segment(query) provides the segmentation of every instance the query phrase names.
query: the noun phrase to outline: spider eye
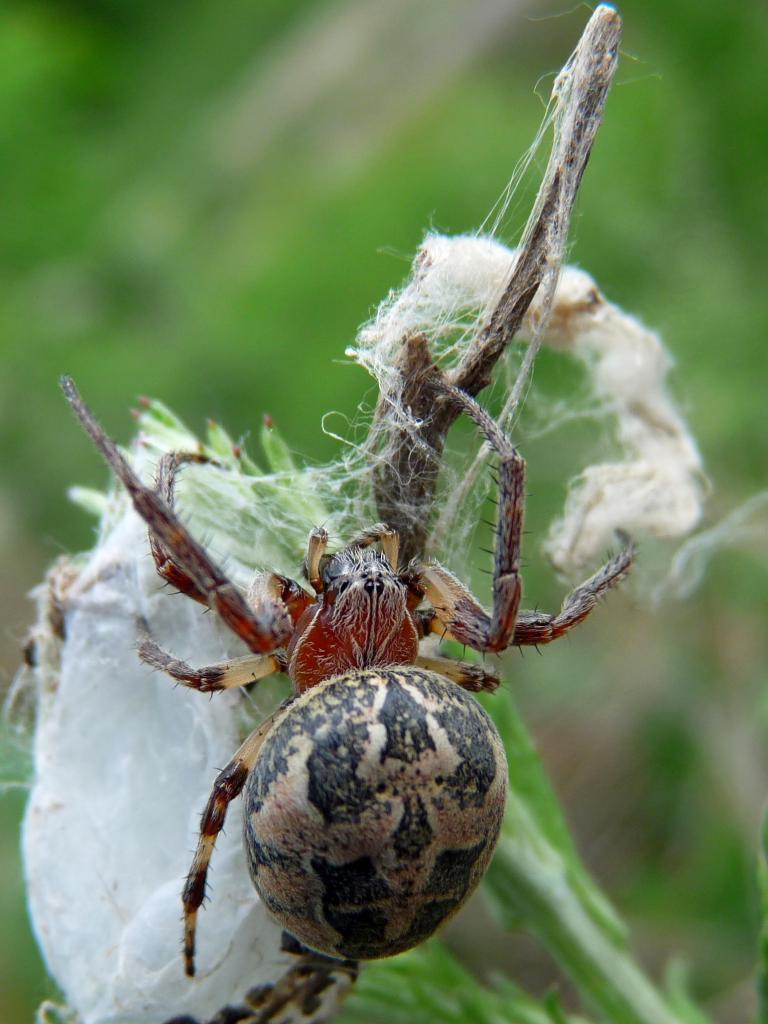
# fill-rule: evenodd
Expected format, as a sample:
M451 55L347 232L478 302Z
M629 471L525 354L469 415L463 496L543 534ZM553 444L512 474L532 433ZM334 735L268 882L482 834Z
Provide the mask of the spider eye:
M368 578L365 583L364 586L365 591L369 594L377 593L379 595L383 594L385 587L385 583L383 579L379 578Z

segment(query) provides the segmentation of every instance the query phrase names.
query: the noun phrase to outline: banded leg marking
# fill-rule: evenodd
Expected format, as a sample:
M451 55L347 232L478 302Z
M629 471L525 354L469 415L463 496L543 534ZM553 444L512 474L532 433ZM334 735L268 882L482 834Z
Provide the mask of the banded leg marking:
M140 622L138 633L138 653L141 660L152 668L162 671L181 684L204 693L208 693L240 687L259 680L273 673L286 671L287 665L283 655L247 655L200 668L195 668L160 648L150 633L145 623Z
M629 574L636 555L636 546L629 540L622 551L603 566L592 576L574 589L565 599L559 613L555 615L537 612L523 611L518 618L512 643L519 646L546 644L558 639L585 620L605 594L620 583Z
M184 931L184 961L186 974L191 977L195 974L195 946L197 913L204 900L208 868L217 837L224 825L229 804L241 793L261 747L272 726L282 715L291 700L285 702L250 734L227 765L216 778L212 791L202 815L197 849L182 894L185 926Z
M499 675L495 672L475 663L457 661L446 657L436 656L418 656L415 661L416 666L441 674L470 692L492 692L497 689L501 681Z
M71 378L63 377L61 383L65 396L87 433L127 490L137 512L144 520L160 548L173 552L173 561L189 576L200 599L205 595L206 602L254 653L269 654L288 641L291 633L290 617L286 613L278 623L271 617L266 623L260 620L243 595L184 526L164 499L151 488L144 485L100 425L80 396Z
M158 574L175 589L204 605L208 606L208 595L178 563L174 557L172 550L160 542L150 528L149 533L150 547ZM166 504L171 512L175 512L175 489L177 473L181 466L192 463L203 464L212 461L202 454L190 452L169 452L162 455L157 465L155 481L155 492Z
M490 621L485 613L475 617L471 627L475 637L474 642L466 641L477 650L495 652L503 651L512 641L522 593L520 573L520 556L525 504L525 460L493 419L476 400L458 388L443 381L435 381L435 387L454 401L476 423L499 458L498 475L499 494L493 572L493 601Z

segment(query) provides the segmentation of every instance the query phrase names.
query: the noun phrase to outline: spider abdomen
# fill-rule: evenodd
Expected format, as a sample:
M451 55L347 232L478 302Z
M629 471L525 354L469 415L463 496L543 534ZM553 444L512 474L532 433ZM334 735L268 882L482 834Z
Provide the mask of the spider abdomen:
M334 957L371 960L400 953L424 940L468 899L488 865L498 837L506 798L507 766L501 741L491 720L474 698L436 674L409 666L355 671L318 684L298 699L275 725L265 741L245 790L245 839L252 879L264 902L285 928L306 945Z

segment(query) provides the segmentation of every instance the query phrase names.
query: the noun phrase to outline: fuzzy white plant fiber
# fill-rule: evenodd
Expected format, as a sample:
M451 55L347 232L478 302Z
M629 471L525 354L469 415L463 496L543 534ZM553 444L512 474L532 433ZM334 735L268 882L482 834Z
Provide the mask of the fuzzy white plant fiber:
M587 467L571 482L563 515L552 526L544 548L557 570L574 577L602 556L619 530L635 535L647 533L663 538L683 537L695 527L701 517L704 480L701 460L695 441L667 390L667 377L672 361L658 334L605 299L590 274L571 265L561 268L550 310L537 296L528 312L517 340L525 344L538 337L541 343L570 354L585 365L596 412L600 412L619 454L616 459ZM408 408L397 400L403 389L397 375L397 354L403 338L422 331L429 338L432 357L445 370L454 369L491 314L513 270L517 253L490 237L474 235L452 237L432 233L425 238L406 286L383 302L372 322L361 329L356 346L347 351L378 380L381 393L390 397L395 419L406 431L415 427ZM479 469L490 454L486 447L462 480L446 489L446 499L429 547L439 558L447 536L467 537L466 507L476 508L472 495L478 484ZM514 402L505 405L501 420L508 429L520 410Z

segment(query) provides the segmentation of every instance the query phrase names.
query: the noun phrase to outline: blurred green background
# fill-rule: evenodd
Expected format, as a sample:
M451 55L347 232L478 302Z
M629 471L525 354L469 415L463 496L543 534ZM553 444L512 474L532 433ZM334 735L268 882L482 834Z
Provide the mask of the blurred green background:
M63 370L72 374L110 432L125 442L132 431L128 410L140 393L160 397L198 430L210 415L246 439L270 410L293 448L310 460L333 458L336 444L319 429L323 412L339 411L329 425L339 433L371 386L361 370L343 363L343 349L380 299L402 280L425 227L460 233L480 224L536 132L551 83L589 16L584 5L566 13L547 0L378 0L185 1L6 0L0 31L0 605L0 689L12 679L32 607L25 596L57 554L90 545L93 525L64 498L69 483L103 485L106 472L65 408L56 383ZM539 658L510 656L508 676L553 776L587 862L631 923L639 956L654 973L679 952L690 964L694 990L720 1021L743 1021L754 1007L753 971L759 915L753 867L768 770L767 534L718 554L694 596L650 610L625 590L572 639ZM570 257L593 273L607 297L661 330L678 363L671 382L698 438L713 485L707 519L713 522L766 485L768 329L764 255L768 246L768 94L764 79L768 10L763 0L729 4L691 0L632 0L624 5L624 57L578 204ZM17 845L24 790L0 794L0 1022L26 1024L40 999L52 994L27 923ZM526 444L531 490L526 586L529 604L556 605L561 591L536 550L572 471L597 450L588 425ZM537 992L558 980L555 967L523 937L509 945L509 974ZM546 389L568 378L558 359L544 358L536 376ZM527 212L525 191L506 224L512 242Z

